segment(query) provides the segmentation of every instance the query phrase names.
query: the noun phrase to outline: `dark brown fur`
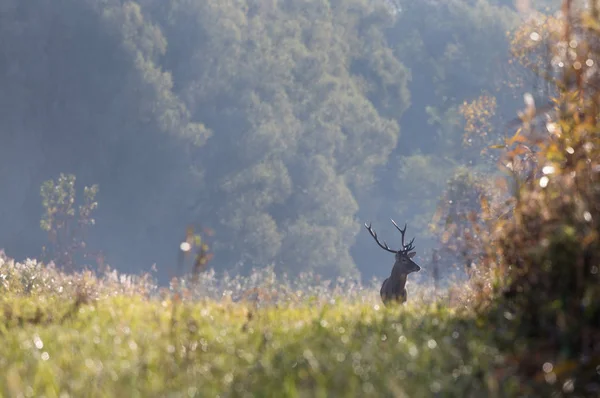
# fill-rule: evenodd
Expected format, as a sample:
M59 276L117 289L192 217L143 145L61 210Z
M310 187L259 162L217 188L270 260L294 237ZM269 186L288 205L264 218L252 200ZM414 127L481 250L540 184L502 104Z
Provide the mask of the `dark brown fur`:
M380 294L383 302L387 305L391 302L395 302L404 303L407 299L407 292L405 287L408 275L413 272L417 272L421 269L417 264L412 261L410 257L414 256L415 252L409 254L399 253L396 254L396 261L392 270L390 277L385 279L380 290Z
M406 224L404 229L399 228L395 222L391 220L394 225L402 234L402 249L398 250L390 249L384 241L383 245L378 239L376 232L372 229L370 225L364 225L380 247L389 252L395 253L395 262L390 277L385 279L380 290L380 295L385 305L394 302L404 303L407 299L407 292L405 287L408 274L420 271L420 266L413 262L412 258L415 254L413 245L414 239L407 244L403 243L406 230Z

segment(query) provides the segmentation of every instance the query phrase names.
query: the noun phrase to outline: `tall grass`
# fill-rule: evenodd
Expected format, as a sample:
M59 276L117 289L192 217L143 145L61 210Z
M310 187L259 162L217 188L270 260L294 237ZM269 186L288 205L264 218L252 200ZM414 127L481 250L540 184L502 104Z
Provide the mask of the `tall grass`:
M431 295L432 289L411 285L412 300L406 305L386 309L381 303L376 285L363 286L354 280L318 281L316 277L306 274L295 280L275 275L271 269L257 270L248 277L218 277L212 272L203 273L192 290L185 278L168 288L159 288L149 275L130 276L107 270L102 276L89 272L65 274L53 267L30 260L20 263L1 255L0 260L0 331L3 343L0 347L0 390L4 396L261 396L295 397L306 396L502 396L517 385L515 375L501 366L504 358L494 344L493 335L487 325L479 325L472 315L443 303Z

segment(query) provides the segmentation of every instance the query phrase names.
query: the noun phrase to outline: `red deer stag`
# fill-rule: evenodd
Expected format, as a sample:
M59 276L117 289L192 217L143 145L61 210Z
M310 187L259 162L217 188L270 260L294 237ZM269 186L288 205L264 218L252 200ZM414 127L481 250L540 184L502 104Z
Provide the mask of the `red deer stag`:
M395 262L390 277L385 279L380 290L380 295L385 306L392 302L397 302L404 303L407 299L407 293L405 287L407 276L411 273L420 271L421 267L411 260L416 253L413 246L414 238L405 246L405 238L406 226L402 229L391 219L394 226L399 230L402 235L402 248L398 250L394 250L390 249L384 240L383 245L378 239L376 232L372 229L370 224L365 226L378 245L385 250L390 252L395 253Z

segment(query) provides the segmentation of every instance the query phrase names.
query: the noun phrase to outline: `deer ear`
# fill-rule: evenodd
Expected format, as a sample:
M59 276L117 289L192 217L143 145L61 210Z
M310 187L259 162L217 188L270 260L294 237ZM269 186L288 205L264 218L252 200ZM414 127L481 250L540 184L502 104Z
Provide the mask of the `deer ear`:
M417 253L413 251L413 252L408 253L408 257L412 259L416 254Z

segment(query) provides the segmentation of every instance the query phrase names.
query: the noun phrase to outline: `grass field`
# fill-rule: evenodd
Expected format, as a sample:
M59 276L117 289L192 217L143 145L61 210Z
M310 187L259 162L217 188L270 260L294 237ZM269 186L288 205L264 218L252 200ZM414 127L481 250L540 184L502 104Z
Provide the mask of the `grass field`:
M411 285L412 301L403 307L386 308L381 305L377 290L342 281L335 287L327 286L278 284L267 273L248 279L230 279L219 285L214 275L205 277L195 290L175 299L172 291L159 290L146 279L120 276L113 272L97 278L90 273L66 275L31 261L20 265L2 256L0 260L0 390L5 397L105 397L422 397L436 396L477 397L512 396L518 383L495 344L496 329L463 312L448 307L431 299L431 292ZM259 295L235 302L237 292L246 291L253 286L265 286ZM273 297L274 292L287 294Z

